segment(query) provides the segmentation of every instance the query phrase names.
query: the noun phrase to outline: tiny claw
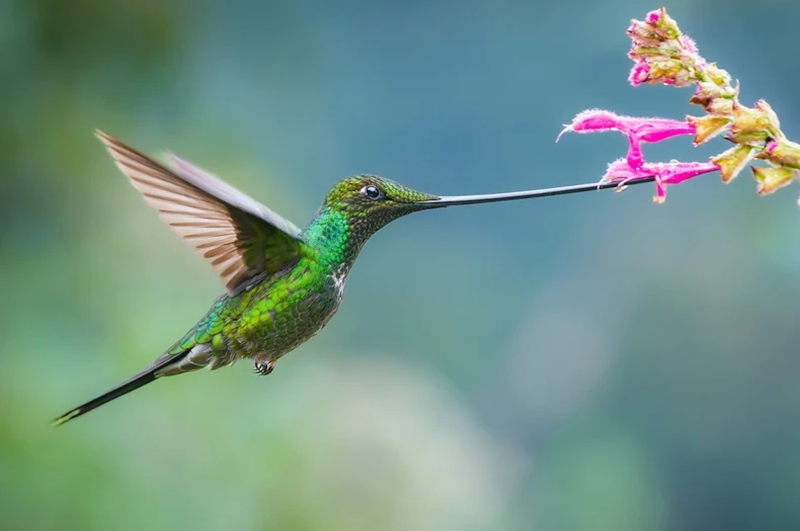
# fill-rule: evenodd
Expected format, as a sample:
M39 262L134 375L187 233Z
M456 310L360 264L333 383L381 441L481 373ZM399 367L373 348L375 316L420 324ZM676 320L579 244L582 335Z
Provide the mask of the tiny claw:
M254 365L254 372L259 375L264 376L268 375L273 372L275 366L275 362L273 361L266 362L256 361Z

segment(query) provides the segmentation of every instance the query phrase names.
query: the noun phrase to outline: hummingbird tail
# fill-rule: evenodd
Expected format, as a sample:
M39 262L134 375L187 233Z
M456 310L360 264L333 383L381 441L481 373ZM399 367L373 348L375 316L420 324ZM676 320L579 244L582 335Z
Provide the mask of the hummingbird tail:
M146 385L158 379L157 372L165 366L181 360L190 352L187 351L156 362L143 371L113 388L91 400L79 406L68 411L53 421L53 426L59 426L69 421L79 417L105 404L125 395Z

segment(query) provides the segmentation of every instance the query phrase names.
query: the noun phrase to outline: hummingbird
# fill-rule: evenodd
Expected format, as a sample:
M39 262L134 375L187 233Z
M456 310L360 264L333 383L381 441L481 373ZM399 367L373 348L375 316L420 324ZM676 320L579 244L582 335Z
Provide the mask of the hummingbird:
M205 368L214 370L244 359L252 361L256 374L270 375L281 358L319 333L336 313L343 298L347 277L367 240L388 223L412 213L451 206L523 199L601 189L611 186L594 184L516 192L465 196L438 196L414 190L387 178L366 174L343 178L330 189L312 221L302 230L270 209L205 170L172 153L167 153L168 166L159 162L98 129L97 135L117 166L150 207L208 263L226 290L194 326L143 370L122 383L53 420L59 426L161 378L183 374Z

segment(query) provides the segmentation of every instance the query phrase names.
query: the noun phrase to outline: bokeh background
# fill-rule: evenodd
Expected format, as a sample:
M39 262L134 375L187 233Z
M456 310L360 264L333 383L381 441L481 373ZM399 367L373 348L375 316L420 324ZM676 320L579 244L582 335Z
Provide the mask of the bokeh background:
M554 143L562 124L587 107L678 118L697 111L687 104L692 89L628 86L627 23L660 5L637 2L324 1L3 0L0 6L0 214L2 356L0 360L0 530L503 530L600 531L798 529L800 525L800 326L800 218L794 189L759 199L747 173L725 188L714 175L671 189L666 205L653 205L651 188L423 213L395 222L369 243L352 272L342 310L324 332L286 358L269 378L254 377L248 364L156 383L59 430L50 429L49 419L140 370L188 329L222 289L206 265L158 220L112 163L92 134L99 127L150 153L171 149L222 176L302 226L312 217L328 188L341 176L374 172L430 192L445 194L492 192L593 181L627 148L621 135L568 136ZM800 138L798 2L689 0L665 4L703 53L742 80L742 101L766 98L777 111L790 138ZM686 138L646 148L650 160L701 160L726 148L722 139L695 150Z

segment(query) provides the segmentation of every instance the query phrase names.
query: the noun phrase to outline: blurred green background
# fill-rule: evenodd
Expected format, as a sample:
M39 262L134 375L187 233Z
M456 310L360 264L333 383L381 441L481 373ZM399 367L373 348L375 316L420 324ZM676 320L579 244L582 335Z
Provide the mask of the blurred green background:
M690 89L628 86L627 23L660 5L635 2L338 1L1 0L0 5L0 228L3 352L0 362L0 530L481 530L618 531L800 529L800 327L800 221L794 189L759 199L747 173L725 188L716 175L671 189L665 206L651 204L652 188L415 214L391 225L367 245L351 276L342 310L324 332L283 360L268 379L252 376L250 364L159 382L56 431L48 420L143 368L191 326L222 288L205 263L163 225L114 166L92 134L98 127L150 153L170 149L211 170L302 226L312 217L330 185L347 174L374 172L436 194L481 193L594 181L627 146L621 135L568 136L554 143L562 124L586 107L679 118L690 112ZM704 54L742 80L742 101L766 98L776 109L790 138L800 138L797 59L799 2L673 1L666 6ZM686 138L646 148L650 160L702 160L726 147L722 140L695 150Z

